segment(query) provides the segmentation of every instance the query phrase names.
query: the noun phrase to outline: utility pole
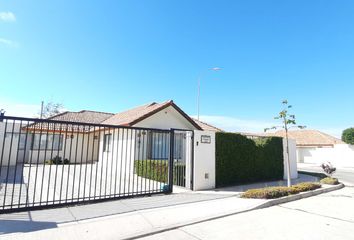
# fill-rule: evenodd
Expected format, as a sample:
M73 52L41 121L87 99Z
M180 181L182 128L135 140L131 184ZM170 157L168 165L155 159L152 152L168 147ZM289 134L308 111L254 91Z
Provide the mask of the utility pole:
M199 75L198 80L197 98L197 119L199 122L200 112L200 87L201 79L202 75ZM222 69L218 67L213 67L215 68L211 68L207 70L216 71L214 72L219 71Z
M43 118L44 106L44 101L41 101L41 105L40 118L41 120Z

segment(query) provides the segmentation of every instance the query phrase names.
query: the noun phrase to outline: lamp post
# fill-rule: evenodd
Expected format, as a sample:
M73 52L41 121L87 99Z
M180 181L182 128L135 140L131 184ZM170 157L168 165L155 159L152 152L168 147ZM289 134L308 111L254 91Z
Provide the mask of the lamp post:
M200 113L200 89L201 75L199 75L198 80L198 85L197 100L197 118L199 121ZM218 67L213 67L215 68L211 68L207 70L214 71L219 71L222 69Z

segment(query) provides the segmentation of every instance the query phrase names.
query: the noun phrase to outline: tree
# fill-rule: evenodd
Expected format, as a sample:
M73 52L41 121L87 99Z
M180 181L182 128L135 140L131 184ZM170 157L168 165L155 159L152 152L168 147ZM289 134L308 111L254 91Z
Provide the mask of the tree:
M297 125L295 115L291 114L289 114L289 109L292 108L292 105L289 105L287 100L283 100L282 105L283 103L283 108L281 112L273 119L280 120L281 120L282 124L282 125L278 126L274 126L270 128L265 128L264 131L275 130L281 128L285 130L286 146L287 160L286 158L287 178L287 184L289 188L291 185L291 178L290 173L291 173L290 169L289 152L289 146L288 133L289 129L294 128L304 129L306 126Z
M354 144L354 128L347 128L349 129L345 129L342 134L342 141L343 141L348 144Z
M63 104L59 103L57 103L49 102L44 105L44 102L42 102L41 112L40 110L39 114L40 118L48 118L52 116L56 115L62 112L63 112L64 107Z

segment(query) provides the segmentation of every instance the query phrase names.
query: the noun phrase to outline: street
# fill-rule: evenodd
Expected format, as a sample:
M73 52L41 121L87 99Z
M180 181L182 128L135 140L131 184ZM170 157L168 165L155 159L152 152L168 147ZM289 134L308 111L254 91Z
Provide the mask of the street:
M184 227L143 238L144 240L161 239L246 239L309 239L313 240L318 239L354 239L354 187L346 187L346 188L336 191L268 208L235 215Z
M313 240L318 239L354 239L354 186L349 186L349 182L354 185L354 171L350 170L338 170L334 176L347 183L347 187L340 190L272 207L239 214L197 224L187 226L143 238L144 240L157 239L261 239L309 239Z
M347 185L354 186L354 169L352 168L340 168L336 170L336 171L333 175L333 177L337 178L345 184ZM321 167L319 166L307 164L304 164L298 163L298 170L315 172L324 173Z

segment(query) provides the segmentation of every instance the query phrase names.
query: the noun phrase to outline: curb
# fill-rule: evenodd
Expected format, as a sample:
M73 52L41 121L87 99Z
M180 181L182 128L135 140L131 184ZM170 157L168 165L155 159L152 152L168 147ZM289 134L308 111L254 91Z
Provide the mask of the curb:
M280 198L271 200L256 207L254 210L259 209L265 208L289 202L306 198L333 191L338 190L344 187L344 185L345 184L341 183L337 185L326 185L324 186L329 186L331 187L322 188L307 192L300 193L295 195L287 196Z
M282 197L282 198L270 200L255 207L240 211L224 214L220 214L197 220L193 220L185 223L175 224L167 227L157 228L153 230L149 231L142 232L136 235L123 237L123 239L128 240L136 239L153 235L177 229L183 227L205 222L222 218L252 211L270 207L273 206L306 198L333 191L338 190L344 187L344 184L340 183L341 184L330 186L332 185L324 185L329 187L317 189L309 192L300 193L295 195Z

